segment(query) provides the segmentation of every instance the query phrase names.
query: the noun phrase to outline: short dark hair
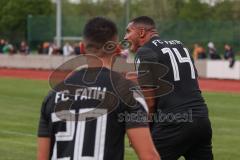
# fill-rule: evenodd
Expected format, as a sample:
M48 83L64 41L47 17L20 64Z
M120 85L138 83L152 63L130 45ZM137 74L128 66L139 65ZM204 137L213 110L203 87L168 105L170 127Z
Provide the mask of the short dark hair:
M130 22L133 22L135 24L143 24L155 27L155 23L153 19L147 16L140 16L138 17L137 17L131 20Z
M104 17L95 17L91 19L86 23L86 24L83 31L83 38L90 42L91 43L93 43L100 47L104 45L107 42L113 40L114 37L118 34L117 29L117 28L114 22Z

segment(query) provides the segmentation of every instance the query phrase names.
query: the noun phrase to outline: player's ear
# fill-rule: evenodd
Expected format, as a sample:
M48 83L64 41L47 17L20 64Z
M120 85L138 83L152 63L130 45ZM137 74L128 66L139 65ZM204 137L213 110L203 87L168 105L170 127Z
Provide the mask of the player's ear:
M146 33L144 28L143 27L140 31L140 38L144 38Z

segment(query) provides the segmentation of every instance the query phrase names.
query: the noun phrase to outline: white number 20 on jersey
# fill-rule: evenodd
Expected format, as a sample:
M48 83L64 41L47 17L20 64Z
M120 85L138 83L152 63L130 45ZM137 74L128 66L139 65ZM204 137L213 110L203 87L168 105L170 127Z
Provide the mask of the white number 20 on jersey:
M195 73L194 66L190 57L188 50L185 47L184 50L186 54L186 57L182 57L177 48L173 48L173 52L170 48L164 48L162 49L161 49L163 53L164 54L168 54L170 58L173 70L174 77L174 81L179 81L180 79L179 69L178 64L175 57L175 54L177 58L179 62L180 63L189 63L191 72L191 78L194 79L196 78Z
M105 109L101 109L85 108L86 109L81 109L79 110L80 114L82 113L91 112L93 109L96 114L98 113L102 116L96 116L97 123L96 126L96 130L95 137L96 135L94 149L94 154L92 157L88 156L82 156L83 147L84 139L84 135L85 131L86 121L82 120L77 122L77 127L75 127L75 122L74 120L70 121L66 121L66 131L62 132L59 132L55 134L56 139L54 147L53 155L51 159L54 160L70 160L70 157L64 157L58 158L57 155L57 142L62 141L72 141L74 138L74 134L76 129L76 137L74 146L74 150L73 159L76 160L103 160L104 154L105 139L107 122L107 110ZM61 121L62 120L57 117L56 113L52 113L52 121L55 122ZM76 113L73 109L69 111L74 114Z

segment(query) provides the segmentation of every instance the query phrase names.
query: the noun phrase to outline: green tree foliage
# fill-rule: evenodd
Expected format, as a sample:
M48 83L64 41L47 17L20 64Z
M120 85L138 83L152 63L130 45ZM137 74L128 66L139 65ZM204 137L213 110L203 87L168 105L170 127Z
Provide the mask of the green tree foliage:
M212 15L212 18L218 20L239 20L240 16L240 1L236 0L237 1L224 1L216 4L213 8L214 11Z
M94 2L91 0L81 0L81 3L77 4L69 3L68 0L62 0L63 6L63 35L70 36L81 36L80 34L87 19L91 17L98 16L105 16L112 19L113 20L119 25L117 26L125 26L125 4L121 1L123 0L99 0ZM124 29L125 28L119 27L120 33L122 33Z
M232 9L232 15L234 20L240 20L240 1L238 0L237 0L233 2Z
M163 37L171 35L177 38L182 37L191 38L194 42L196 38L204 40L207 37L216 37L220 29L217 25L221 25L221 32L223 36L228 35L230 40L233 37L238 40L240 30L238 26L240 17L240 0L219 0L216 4L212 6L202 0L129 0L130 15L130 19L142 15L147 15L152 17L157 23ZM52 27L50 36L47 38L55 36L55 23L54 19L55 11L55 4L50 0L0 0L0 37L6 38L13 41L20 40L27 37L25 33L29 32L27 25L27 18L29 14L33 16L32 20L38 20L34 15L47 15L51 22L48 26ZM62 0L63 5L63 36L81 36L82 27L88 18L95 16L106 16L112 19L118 24L120 33L122 35L126 26L126 7L125 0L81 0L80 4L73 3L69 3L69 0ZM40 24L48 23L42 16L42 23ZM203 34L199 34L200 37L195 37L196 33L200 33L201 30ZM223 28L229 28L226 34ZM222 22L227 23L223 25L219 23ZM42 35L41 40L45 38ZM33 28L37 28L36 24ZM215 23L217 20L219 24ZM35 32L34 34L38 36Z
M151 17L157 20L164 20L175 19L177 14L179 14L180 8L184 5L185 1L186 0L131 0L131 17L135 17L141 15L146 15Z
M81 0L81 3L77 4L72 3L72 4L67 1L69 0L62 0L63 6L63 16L83 16L87 17L100 16L105 16L113 19L117 19L122 16L123 16L124 12L124 2L123 4L121 0L101 0L94 2L91 0Z
M180 19L187 20L205 20L211 18L210 11L208 4L204 3L202 3L198 0L189 0L189 2L186 2L180 10L179 17Z
M177 18L181 20L215 20L219 21L234 20L239 20L240 16L240 1L238 0L225 0L217 1L217 3L213 6L208 5L210 4L204 3L203 3L199 0L186 0L181 6L179 10L179 14L176 14Z
M27 26L27 19L28 15L48 15L52 13L53 9L53 5L50 0L0 0L0 35L12 41L19 41L22 39L26 38Z
M232 14L233 16L232 8L233 10L233 3L229 1L224 1L220 3L217 3L213 9L212 18L218 20L232 20L233 18Z

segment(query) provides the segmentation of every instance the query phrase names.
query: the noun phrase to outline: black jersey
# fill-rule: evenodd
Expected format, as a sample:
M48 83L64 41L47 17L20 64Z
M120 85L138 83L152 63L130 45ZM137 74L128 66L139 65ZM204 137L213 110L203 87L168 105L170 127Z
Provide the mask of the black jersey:
M195 67L191 56L187 48L185 48L181 42L176 40L168 41L163 41L158 37L154 37L138 50L135 60L136 68L138 72L138 78L141 85L145 85L156 86L160 89L156 96L156 108L160 114L156 115L158 121L165 120L159 116L166 116L166 114L171 114L170 122L178 119L173 119L173 114L178 116L180 118L181 114L187 113L190 117L190 121L192 117L208 117L208 113L206 105L200 91L197 78L197 71ZM143 76L142 72L147 75ZM165 119L169 117L165 117Z
M75 73L62 83L55 87L45 99L42 106L38 135L40 137L51 137L51 152L50 159L79 160L83 159L96 160L123 160L124 152L124 137L126 129L138 127L148 127L147 120L147 107L142 95L137 90L133 91L134 84L128 80L124 79L121 75L106 68L91 68L87 69L83 69ZM136 115L141 115L141 119L131 119L131 115L136 117Z

